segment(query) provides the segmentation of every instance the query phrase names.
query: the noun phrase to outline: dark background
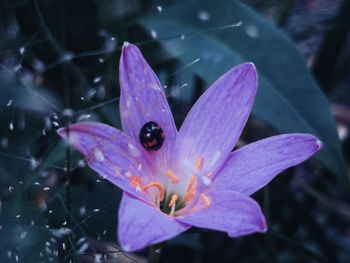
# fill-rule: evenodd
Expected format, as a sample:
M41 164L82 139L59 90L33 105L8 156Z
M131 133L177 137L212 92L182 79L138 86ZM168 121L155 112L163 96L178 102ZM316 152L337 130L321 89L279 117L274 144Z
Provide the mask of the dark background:
M253 113L243 133L238 146L275 134L289 132L307 132L316 134L326 145L318 156L279 175L273 182L253 196L262 206L270 227L267 233L232 239L223 233L193 229L165 243L161 253L161 262L348 262L350 257L349 155L350 93L350 33L350 0L267 0L219 1L63 0L0 0L0 262L68 262L69 258L76 262L146 262L147 250L131 255L121 253L116 240L116 213L121 194L120 190L101 178L87 167L79 154L68 149L56 134L56 129L72 122L91 120L107 123L120 128L118 104L118 63L123 40L137 44L163 83L178 127L193 104L213 80L235 65L247 61L253 61L257 66L260 78L260 86Z

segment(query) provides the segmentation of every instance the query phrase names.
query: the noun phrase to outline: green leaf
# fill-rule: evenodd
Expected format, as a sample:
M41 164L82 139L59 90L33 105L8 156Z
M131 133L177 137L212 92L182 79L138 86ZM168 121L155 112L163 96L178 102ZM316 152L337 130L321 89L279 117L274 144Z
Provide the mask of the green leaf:
M298 132L310 133L316 136L324 143L324 147L317 157L326 167L341 178L344 182L348 182L345 171L345 165L341 150L334 120L330 112L328 101L319 89L306 66L305 62L289 38L263 17L256 13L252 9L237 1L187 1L164 9L162 13L156 13L143 18L140 22L148 31L156 30L158 39L165 39L159 42L174 56L186 66L196 59L200 58L199 62L195 63L189 68L210 84L232 67L251 60L257 67L259 78L259 87L253 110L256 116L266 121L283 133ZM240 22L241 26L232 26Z

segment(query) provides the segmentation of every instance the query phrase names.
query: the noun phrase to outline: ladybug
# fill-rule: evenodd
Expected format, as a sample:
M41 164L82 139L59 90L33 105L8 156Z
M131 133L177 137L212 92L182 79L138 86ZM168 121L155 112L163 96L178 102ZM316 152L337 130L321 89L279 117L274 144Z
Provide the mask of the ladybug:
M164 142L165 136L163 131L161 127L156 122L152 121L150 121L143 125L143 126L140 131L139 137L142 145L146 150L151 151L155 151L159 150L162 146Z

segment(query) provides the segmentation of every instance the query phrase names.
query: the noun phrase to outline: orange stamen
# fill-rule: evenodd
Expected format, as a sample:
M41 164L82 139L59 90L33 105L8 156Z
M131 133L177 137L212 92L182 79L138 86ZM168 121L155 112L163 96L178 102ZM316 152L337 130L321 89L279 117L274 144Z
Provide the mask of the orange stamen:
M173 196L172 194L171 200L172 201L170 201L168 206L170 207L175 206L176 202L178 198L178 197L175 193Z
M142 189L145 191L151 187L156 187L158 189L159 195L159 201L163 201L164 199L164 189L163 185L158 182L152 182L148 184Z
M191 190L196 180L196 175L194 174L192 174L190 178L189 183L187 188L187 192Z
M208 173L207 176L208 177L212 177L214 175L212 173Z
M197 186L196 179L197 179L195 174L192 174L189 181L187 188L186 193L184 197L185 202L187 202L187 203L191 201L195 195L197 190Z
M195 167L195 168L198 172L202 167L203 159L202 157L199 157L196 162Z
M140 177L133 175L130 178L130 182L132 186L138 188L142 188L141 179Z
M174 184L179 182L180 180L174 173L169 170L166 171L166 176L172 181L170 182Z
M211 203L210 199L203 193L202 194L201 192L200 197L204 200L206 208L210 207Z

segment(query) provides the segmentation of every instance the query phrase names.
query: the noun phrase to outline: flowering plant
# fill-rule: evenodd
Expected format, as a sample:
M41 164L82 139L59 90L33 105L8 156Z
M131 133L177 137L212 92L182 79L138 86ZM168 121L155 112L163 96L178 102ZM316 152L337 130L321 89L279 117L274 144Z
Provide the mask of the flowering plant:
M160 83L136 46L126 43L123 47L120 63L120 109L123 131L104 124L91 122L80 122L59 130L59 135L69 139L70 144L84 155L89 166L106 179L121 188L124 192L119 209L119 223L118 230L119 240L124 250L133 251L169 239L194 226L227 232L231 237L266 231L266 224L264 216L258 204L249 196L265 185L277 174L287 168L300 163L307 159L321 148L321 142L310 134L287 134L275 136L253 143L231 152L237 141L247 120L252 107L257 87L257 74L253 63L246 63L233 68L221 77L200 97L187 116L178 132Z

